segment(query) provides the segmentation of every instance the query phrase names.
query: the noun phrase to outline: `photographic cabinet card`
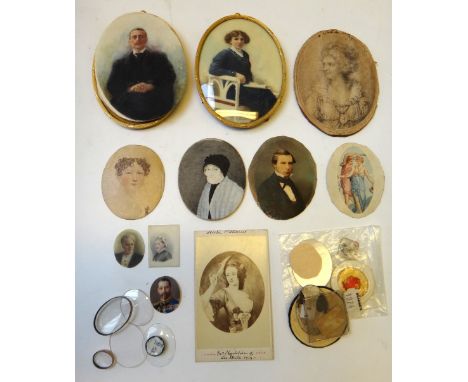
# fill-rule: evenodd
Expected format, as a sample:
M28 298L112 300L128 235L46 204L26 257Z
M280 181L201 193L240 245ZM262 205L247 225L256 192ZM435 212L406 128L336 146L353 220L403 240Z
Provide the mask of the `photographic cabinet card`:
M273 359L271 307L268 248L268 234L266 230L221 231L215 230L195 232L195 308L196 330L196 361L268 360Z

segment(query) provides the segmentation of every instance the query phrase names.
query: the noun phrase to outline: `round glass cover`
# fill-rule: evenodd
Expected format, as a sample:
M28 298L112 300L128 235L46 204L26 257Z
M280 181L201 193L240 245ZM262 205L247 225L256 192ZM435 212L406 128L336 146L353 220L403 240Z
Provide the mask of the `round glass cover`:
M148 338L145 344L145 348L148 355L154 357L158 356L163 353L165 346L164 340L161 337L157 336L153 336L149 338Z
M148 345L156 345L155 353L159 350L162 350L158 355L156 354L155 355L148 353L152 357L148 357L150 363L154 366L161 367L165 366L171 362L175 354L176 346L175 336L170 328L163 324L158 323L148 328L146 335L147 352L148 352ZM156 346L160 339L164 344L163 350L159 344L159 348ZM149 349L151 352L152 347Z
M145 341L144 336L140 328L130 323L125 329L111 335L109 341L110 348L114 354L117 362L120 365L127 368L132 368L140 365L146 360L146 352L144 348Z
M336 342L345 333L348 323L346 308L343 300L336 292L329 288L325 287L318 287L310 285L306 287L296 296L291 305L289 315L289 322L292 333L300 342L309 347L320 348L328 346Z
M129 290L123 295L130 299L132 303L134 312L132 316L131 321L134 325L141 326L145 325L150 322L154 314L154 310L149 298L144 292L138 289L133 290Z
M94 327L97 333L107 336L115 333L124 327L129 321L133 312L133 306L131 300L124 296L117 296L119 297L114 297L104 303L97 312L94 318Z
M112 352L108 350L100 350L93 354L93 362L94 366L100 369L107 369L113 366L115 362L115 358Z

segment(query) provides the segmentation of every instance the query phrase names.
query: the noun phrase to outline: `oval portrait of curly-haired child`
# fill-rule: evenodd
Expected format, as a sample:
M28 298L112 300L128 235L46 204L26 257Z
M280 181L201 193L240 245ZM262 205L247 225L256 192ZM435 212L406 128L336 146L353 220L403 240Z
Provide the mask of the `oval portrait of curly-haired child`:
M314 125L323 132L332 136L348 136L356 133L365 127L371 120L376 110L379 90L376 67L372 56L369 50L363 43L353 36L337 30L327 30L316 33L305 42L297 56L294 71L294 82L297 101L305 117Z
M103 172L101 185L103 197L106 204L114 214L124 219L132 220L142 218L152 212L159 202L162 196L164 188L164 170L163 165L158 155L146 146L136 145L128 145L117 150L110 158L107 163Z

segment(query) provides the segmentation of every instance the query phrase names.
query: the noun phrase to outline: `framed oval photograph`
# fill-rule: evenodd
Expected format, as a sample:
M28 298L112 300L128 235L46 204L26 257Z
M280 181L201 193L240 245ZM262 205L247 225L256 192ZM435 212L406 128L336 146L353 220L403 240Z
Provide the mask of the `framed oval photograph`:
M204 34L197 49L195 68L195 73L197 88L203 104L212 115L226 125L238 128L249 128L254 127L269 119L278 107L285 91L286 70L284 57L280 44L272 32L261 22L249 16L235 14L223 18L212 24Z
M163 165L158 155L146 146L136 145L129 145L121 148L114 153L108 161L103 171L101 184L103 197L106 204L113 213L119 217L130 220L138 219L147 216L158 204L162 196L164 189L165 176Z
M136 266L140 263L144 256L145 250L145 244L143 238L139 232L135 230L131 229L126 229L118 234L114 242L114 255L117 262L122 266L128 268L132 268Z
M227 142L217 139L204 139L194 144L186 151L179 166L178 184L181 196L188 209L202 219L207 220L219 220L227 217L236 211L243 199L246 185L246 172L242 159L236 149Z
M187 73L185 55L180 40L170 25L160 18L142 11L123 15L112 22L103 33L97 45L94 57L92 75L93 83L97 99L104 111L115 121L123 126L134 129L141 129L151 127L160 123L170 115L179 103L185 91L187 82Z
M300 142L292 138L284 136L279 136L270 139L263 143L256 153L250 165L248 174L251 192L258 205L266 215L274 219L283 220L292 218L300 214L306 208L313 198L317 182L317 174L315 161L307 148Z
M385 176L379 160L371 150L365 146L355 143L346 143L336 149L329 161L327 169L327 186L330 197L335 206L343 213L354 218L359 218L364 217L372 213L379 205L384 190Z
M227 333L240 333L252 326L260 315L264 304L265 296L265 288L263 278L256 264L248 257L240 252L228 251L216 255L207 265L202 274L199 289L199 294L206 317L217 329Z
M332 136L348 136L356 133L365 127L371 120L376 110L379 91L378 79L375 63L369 50L364 44L352 35L336 30L327 30L316 33L305 42L297 56L294 71L294 85L297 101L305 117L315 126L323 132Z

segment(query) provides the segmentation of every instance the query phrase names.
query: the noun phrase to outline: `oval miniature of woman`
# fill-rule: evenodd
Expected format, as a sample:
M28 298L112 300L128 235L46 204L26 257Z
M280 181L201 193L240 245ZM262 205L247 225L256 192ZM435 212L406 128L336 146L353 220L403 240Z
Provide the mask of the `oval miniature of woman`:
M284 220L292 218L300 214L310 203L314 195L317 181L316 164L308 149L300 142L292 138L284 136L278 136L264 142L255 155L250 165L248 174L251 191L255 200L264 213L273 219Z
M208 263L202 274L199 290L200 299L207 319L219 330L229 333L239 333L246 330L253 325L259 316L264 305L265 289L263 278L256 264L247 256L239 252L229 251L217 255Z
M280 103L284 92L286 74L285 63L283 53L278 41L271 31L259 21L248 16L236 14L221 19L212 24L204 34L198 47L196 59L195 74L198 91L203 103L209 112L219 120L229 126L239 128L251 128L269 119Z
M331 200L340 211L349 216L356 218L364 217L370 214L376 209L380 202L384 189L384 172L378 159L368 147L355 143L346 143L336 149L329 161L327 169L327 187Z
M116 261L122 266L128 268L132 268L136 266L140 263L143 258L145 251L145 244L143 239L141 235L137 230L127 229L119 233L114 242L114 253Z
M179 166L178 184L181 196L188 209L199 217L206 220L220 220L230 215L239 207L244 195L246 183L245 168L241 157L234 147L224 141L217 139L204 139L192 145L184 155Z
M376 109L379 90L377 73L374 61L370 52L364 44L356 38L346 33L336 30L327 30L316 33L308 39L302 47L296 59L294 71L294 82L297 101L305 117L314 125L326 134L333 136L348 136L356 133L366 126L372 118Z
M101 184L103 197L106 204L113 213L121 218L130 220L142 218L149 214L156 206L159 202L163 194L165 173L163 165L158 155L146 146L136 145L130 145L121 148L114 153L108 161L102 175L102 180Z
M93 82L97 98L104 111L116 122L128 128L139 129L155 126L167 118L180 102L186 87L186 65L184 53L181 43L173 29L165 21L158 17L144 12L136 12L123 15L112 22L103 33L95 51L93 67Z

